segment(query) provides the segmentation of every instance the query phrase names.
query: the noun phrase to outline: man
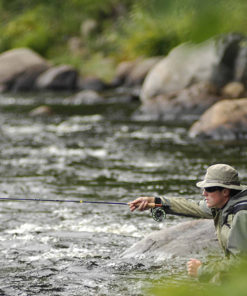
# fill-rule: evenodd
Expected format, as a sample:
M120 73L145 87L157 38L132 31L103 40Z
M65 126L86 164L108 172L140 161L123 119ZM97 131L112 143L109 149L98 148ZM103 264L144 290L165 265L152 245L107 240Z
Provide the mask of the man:
M204 180L195 184L199 187L203 189L204 200L197 203L193 201L182 198L152 197L140 197L129 203L130 210L133 211L137 209L141 211L154 208L156 204L161 204L164 211L168 214L183 215L187 217L214 219L215 228L220 245L225 253L226 259L218 262L205 265L199 260L195 259L191 259L187 264L187 268L189 276L198 277L203 280L208 280L214 276L215 278L225 271L229 270L240 255L247 253L247 191L244 186L240 185L238 173L233 167L225 164L218 164L208 167Z

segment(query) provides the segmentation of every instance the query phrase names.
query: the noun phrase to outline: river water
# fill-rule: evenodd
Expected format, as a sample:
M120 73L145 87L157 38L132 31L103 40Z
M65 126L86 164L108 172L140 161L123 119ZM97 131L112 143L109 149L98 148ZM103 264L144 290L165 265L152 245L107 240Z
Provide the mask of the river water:
M247 157L246 141L238 142L202 142L188 137L188 130L190 123L177 120L172 122L159 122L133 116L138 107L138 102L124 103L125 93L118 92L117 94L108 94L105 103L90 105L74 105L65 95L44 93L15 95L5 94L0 96L0 145L1 197L53 199L122 202L128 202L141 195L167 194L177 196L187 196L194 199L200 198L200 193L194 183L203 176L206 168L209 164L220 162L228 163L236 167L240 172L242 179L247 183L246 161ZM23 296L40 295L145 295L145 289L152 288L152 281L158 282L178 273L181 278L185 276L185 258L175 258L162 262L147 258L128 260L122 259L121 254L129 247L153 231L175 224L184 218L170 217L163 223L157 223L150 217L150 213L130 213L128 206L26 201L0 201L0 265L0 295L19 295ZM50 105L55 113L51 116L33 117L29 115L30 110L42 104Z

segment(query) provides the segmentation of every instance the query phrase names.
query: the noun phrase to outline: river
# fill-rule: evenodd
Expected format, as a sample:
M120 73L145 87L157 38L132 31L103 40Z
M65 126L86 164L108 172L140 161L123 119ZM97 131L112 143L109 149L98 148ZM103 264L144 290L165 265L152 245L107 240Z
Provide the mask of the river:
M33 94L1 94L0 99L0 145L1 197L53 199L122 202L126 203L141 195L162 195L187 196L194 199L200 198L200 190L195 187L196 181L202 178L208 165L219 162L231 164L238 169L244 182L247 183L247 173L246 166L247 156L246 141L236 142L202 142L188 137L189 123L177 120L172 122L149 121L133 115L138 107L138 102L124 103L124 93L119 92L115 94L109 94L105 103L90 105L73 105L64 94L39 93ZM26 201L1 201L0 212L0 295L40 296L55 295L67 296L92 295L145 295L145 289L151 289L153 281L158 282L172 275L186 276L184 257L162 262L147 258L128 260L121 258L120 254L133 244L153 231L161 229L164 225L173 225L184 219L180 217L168 217L164 223L157 223L150 217L150 213L130 213L128 206ZM54 112L52 116L31 117L29 111L42 104L50 105Z

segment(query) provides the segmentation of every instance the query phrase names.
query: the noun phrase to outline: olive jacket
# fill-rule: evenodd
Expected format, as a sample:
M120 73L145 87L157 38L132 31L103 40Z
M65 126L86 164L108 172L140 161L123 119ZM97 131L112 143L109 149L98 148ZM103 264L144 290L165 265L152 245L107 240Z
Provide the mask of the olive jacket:
M229 199L228 203L221 209L208 208L204 200L197 202L183 198L172 198L160 197L164 209L167 214L172 214L190 217L210 219L214 219L215 228L219 243L225 254L226 258L225 260L221 260L216 264L201 265L198 271L199 278L203 280L208 280L214 276L218 272L225 271L230 268L234 261L237 260L238 255L242 255L247 254L247 207L242 206L241 210L235 210L235 214L233 209L239 209L239 205L247 204L247 190L244 190Z

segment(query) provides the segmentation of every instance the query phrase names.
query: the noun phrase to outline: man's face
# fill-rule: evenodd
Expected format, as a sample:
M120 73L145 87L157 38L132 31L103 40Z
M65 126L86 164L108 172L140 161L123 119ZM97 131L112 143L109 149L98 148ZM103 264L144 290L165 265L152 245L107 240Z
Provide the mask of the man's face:
M230 189L216 190L212 192L207 191L207 188L204 188L203 193L204 198L205 196L206 203L209 208L215 208L219 209L223 207L228 201L230 197Z

